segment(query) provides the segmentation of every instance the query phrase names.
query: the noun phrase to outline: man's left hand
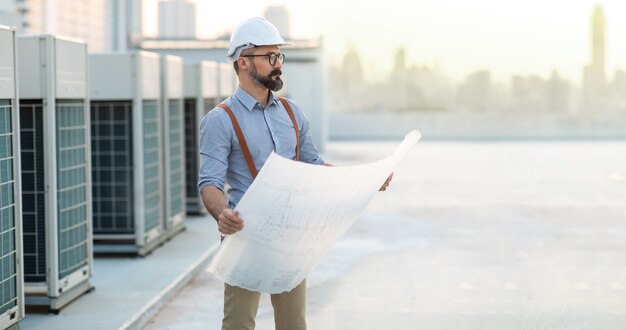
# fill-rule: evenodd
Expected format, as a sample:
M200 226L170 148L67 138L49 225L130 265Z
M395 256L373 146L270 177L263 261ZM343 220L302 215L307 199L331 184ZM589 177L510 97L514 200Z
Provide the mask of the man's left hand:
M393 172L392 172L383 184L379 189L379 191L385 191L390 184L391 181L393 177Z

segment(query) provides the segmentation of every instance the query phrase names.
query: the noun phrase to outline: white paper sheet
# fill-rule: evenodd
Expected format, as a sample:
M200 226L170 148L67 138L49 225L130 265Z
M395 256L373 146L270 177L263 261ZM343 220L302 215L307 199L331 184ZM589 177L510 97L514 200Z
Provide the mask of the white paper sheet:
M407 153L421 139L421 134L415 130L409 133L393 154L386 158L369 164L343 167L331 167L307 164L286 159L273 153L268 159L254 181L236 207L245 224L243 230L226 238L208 268L217 278L231 285L258 292L277 293L291 290L307 276L313 267L339 237L343 235L376 194L388 176Z

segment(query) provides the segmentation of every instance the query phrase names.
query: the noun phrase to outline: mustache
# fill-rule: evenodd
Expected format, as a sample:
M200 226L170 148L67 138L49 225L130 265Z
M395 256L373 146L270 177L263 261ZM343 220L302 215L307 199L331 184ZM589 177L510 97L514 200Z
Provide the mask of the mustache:
M269 76L273 76L282 75L282 71L279 69L275 69L270 72Z

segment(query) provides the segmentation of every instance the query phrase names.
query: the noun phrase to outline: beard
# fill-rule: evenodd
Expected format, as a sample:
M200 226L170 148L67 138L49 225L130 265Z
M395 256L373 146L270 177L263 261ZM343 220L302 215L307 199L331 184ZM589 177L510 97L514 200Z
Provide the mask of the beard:
M279 69L274 69L266 76L261 75L257 73L256 67L252 62L251 68L250 77L252 81L253 81L258 85L265 88L275 92L280 90L283 86L283 82L280 77L283 72ZM273 77L277 77L274 80Z

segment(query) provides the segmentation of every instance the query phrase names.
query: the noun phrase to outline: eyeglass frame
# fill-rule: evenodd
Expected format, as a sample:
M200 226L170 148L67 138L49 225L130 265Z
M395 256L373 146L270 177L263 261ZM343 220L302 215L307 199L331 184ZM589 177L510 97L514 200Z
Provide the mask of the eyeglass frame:
M286 57L284 53L277 53L271 52L273 53L265 54L261 54L243 55L239 55L242 57L263 57L267 56L268 57L268 61L271 66L274 66L278 60L282 65L284 62ZM273 64L272 61L272 55L274 59Z

